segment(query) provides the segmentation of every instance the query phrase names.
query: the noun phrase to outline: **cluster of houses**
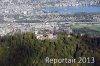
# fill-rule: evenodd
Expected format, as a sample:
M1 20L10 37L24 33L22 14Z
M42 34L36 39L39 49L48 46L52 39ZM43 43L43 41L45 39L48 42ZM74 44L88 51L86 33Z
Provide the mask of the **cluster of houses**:
M2 25L0 28L0 36L3 36L7 34L13 34L18 32L22 33L29 32L35 33L35 34L38 40L39 39L43 40L46 39L52 39L56 38L57 34L57 32L61 31L65 31L69 33L70 31L71 33L71 30L67 24L67 27L65 23L63 24L64 23L59 23L59 24L56 22L50 22L52 23L48 22L43 22L41 23L9 23L11 24L8 23L4 24L0 24L1 25Z
M39 39L43 40L46 39L51 39L56 38L56 34L54 32L55 28L54 30L54 26L52 26L48 23L43 23L39 25L40 26L35 27L35 34L38 40Z

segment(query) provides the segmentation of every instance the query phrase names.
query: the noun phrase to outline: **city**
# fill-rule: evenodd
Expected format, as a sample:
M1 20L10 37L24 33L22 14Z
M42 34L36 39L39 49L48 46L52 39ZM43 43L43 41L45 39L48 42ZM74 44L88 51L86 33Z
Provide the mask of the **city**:
M100 0L0 0L0 66L100 66Z

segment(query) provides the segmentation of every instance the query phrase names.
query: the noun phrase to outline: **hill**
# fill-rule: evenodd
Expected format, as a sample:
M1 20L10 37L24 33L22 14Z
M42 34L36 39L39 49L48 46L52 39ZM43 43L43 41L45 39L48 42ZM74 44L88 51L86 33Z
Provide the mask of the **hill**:
M36 39L35 35L31 33L22 33L24 34L7 35L3 37L0 37L0 66L67 66L65 65L70 66L100 66L100 37L90 37L85 35L83 36L71 34L70 36L65 33L59 33L57 39L51 40L40 40ZM46 63L45 59L46 57L53 58L58 58L56 59L63 58L69 58L69 59L73 57L75 60L76 58L76 62L74 63L69 64L65 63L61 63L60 65L60 63L54 64ZM79 59L79 57L84 57L88 58L89 56L89 58L94 57L94 61L96 62L93 63L87 63L89 62L83 63L78 63ZM92 62L92 60L89 61Z

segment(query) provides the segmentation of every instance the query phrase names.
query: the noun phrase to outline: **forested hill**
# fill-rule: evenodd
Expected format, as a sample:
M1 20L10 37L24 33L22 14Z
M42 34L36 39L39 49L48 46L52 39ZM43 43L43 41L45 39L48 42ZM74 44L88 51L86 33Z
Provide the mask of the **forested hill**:
M7 35L3 37L0 37L0 66L100 66L100 37L96 37L82 36L79 35L77 36L73 34L72 34L70 38L66 33L62 33L58 34L58 35L57 39L51 40L40 40L36 39L35 35L31 33L24 33L22 34L16 34L12 36L11 35ZM73 58L77 59L77 62L72 64L49 64L45 62L45 58L47 57L52 58L69 58L73 57ZM79 64L78 61L78 57L94 57L95 59L95 63L89 63Z

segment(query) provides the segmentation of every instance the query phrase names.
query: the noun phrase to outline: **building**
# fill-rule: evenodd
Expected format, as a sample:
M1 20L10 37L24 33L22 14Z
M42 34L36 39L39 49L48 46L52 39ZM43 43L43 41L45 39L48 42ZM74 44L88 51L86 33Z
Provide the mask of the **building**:
M36 27L35 28L35 34L38 40L39 39L43 40L46 39L51 39L56 38L56 35L52 34L54 33L53 29L54 29L49 23L45 22L41 24Z

